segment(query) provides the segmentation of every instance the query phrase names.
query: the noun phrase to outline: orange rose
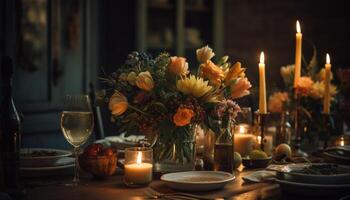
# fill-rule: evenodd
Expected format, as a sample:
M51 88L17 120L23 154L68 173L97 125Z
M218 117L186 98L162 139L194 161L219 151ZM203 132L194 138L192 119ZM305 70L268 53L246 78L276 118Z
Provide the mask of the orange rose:
M194 111L190 109L186 108L178 108L177 112L176 113L173 117L173 120L177 127L178 126L184 126L189 124L194 115Z
M207 60L207 62L203 64L200 65L202 74L205 78L209 79L211 83L215 86L219 86L220 85L222 80L224 77L224 73L221 68L215 65L211 60Z
M299 78L296 86L296 93L301 96L305 96L309 95L310 91L312 90L313 82L311 78L309 77L304 76Z
M182 75L184 76L189 73L188 68L188 63L186 62L186 58L182 57L177 57L175 56L170 58L170 62L168 68L169 72L176 75Z
M119 116L123 114L127 109L128 107L128 103L127 99L124 95L119 92L115 92L110 99L109 104L109 108L111 111L113 115Z

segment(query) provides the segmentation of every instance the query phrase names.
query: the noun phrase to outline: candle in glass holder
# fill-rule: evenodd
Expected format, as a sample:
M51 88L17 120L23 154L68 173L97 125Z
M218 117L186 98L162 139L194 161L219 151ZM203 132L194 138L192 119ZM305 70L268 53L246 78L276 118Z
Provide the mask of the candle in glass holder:
M125 154L124 177L124 181L126 185L131 186L145 185L149 184L152 180L153 158L153 152L151 148L139 147L135 147L137 148L129 148L125 149Z
M234 138L234 151L240 153L242 157L249 155L250 152L252 151L254 142L254 137L252 134L248 134L249 126L248 124L242 124L238 125L233 138Z
M269 156L272 154L273 144L273 139L272 135L265 135L264 138L264 147L263 151ZM262 140L261 137L262 136L258 136L257 135L256 140L254 147L256 149L260 149Z

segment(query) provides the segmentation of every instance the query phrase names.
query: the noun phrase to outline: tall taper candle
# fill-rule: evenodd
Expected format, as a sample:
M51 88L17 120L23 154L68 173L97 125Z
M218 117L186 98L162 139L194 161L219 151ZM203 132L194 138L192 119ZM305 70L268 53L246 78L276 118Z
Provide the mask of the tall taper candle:
M297 33L296 34L296 41L295 58L295 62L294 79L294 87L296 87L298 81L301 75L301 64L302 46L302 35L299 21L297 21L296 24Z
M325 114L329 114L330 112L330 84L331 70L330 57L328 53L326 55L325 73L325 80L324 84L325 84L324 94L324 98L323 111Z
M267 113L266 98L266 91L265 70L265 66L264 62L265 58L264 59L264 54L262 51L260 55L259 72L259 112L264 114Z

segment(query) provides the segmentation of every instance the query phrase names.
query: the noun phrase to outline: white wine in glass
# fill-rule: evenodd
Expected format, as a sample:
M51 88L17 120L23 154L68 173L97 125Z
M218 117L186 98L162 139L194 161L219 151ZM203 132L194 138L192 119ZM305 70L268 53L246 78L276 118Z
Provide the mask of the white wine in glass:
M62 116L62 128L63 134L66 139L72 146L77 147L82 146L80 145L84 144L91 134L91 133L93 129L93 116L92 112L85 112L67 111L63 111Z
M74 147L75 161L75 174L72 185L74 186L78 185L79 181L79 160L78 162L79 147L87 141L93 130L94 122L92 110L89 97L88 95L67 95L64 99L64 109L61 115L61 128L64 136L67 141Z

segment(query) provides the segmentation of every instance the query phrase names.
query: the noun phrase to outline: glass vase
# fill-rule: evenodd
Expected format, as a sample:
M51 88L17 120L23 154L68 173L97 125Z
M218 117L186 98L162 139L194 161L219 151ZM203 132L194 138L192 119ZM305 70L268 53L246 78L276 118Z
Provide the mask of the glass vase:
M163 173L168 172L187 171L194 170L195 162L196 151L195 132L195 124L182 127L175 127L172 129L159 129L156 140L153 146L154 164L154 171Z

